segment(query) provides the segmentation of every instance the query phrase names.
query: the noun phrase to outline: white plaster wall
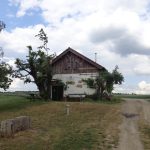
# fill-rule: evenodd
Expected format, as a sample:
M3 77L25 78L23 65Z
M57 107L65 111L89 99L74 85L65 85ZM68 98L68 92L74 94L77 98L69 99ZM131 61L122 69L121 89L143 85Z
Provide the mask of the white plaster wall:
M81 73L79 74L57 74L53 76L53 79L59 79L63 81L65 84L67 81L71 81L75 83L73 84L68 84L68 86L67 90L64 91L64 95L73 94L85 94L89 95L94 94L95 90L95 89L88 88L86 83L81 80L84 79L93 78L93 79L99 74L97 73Z

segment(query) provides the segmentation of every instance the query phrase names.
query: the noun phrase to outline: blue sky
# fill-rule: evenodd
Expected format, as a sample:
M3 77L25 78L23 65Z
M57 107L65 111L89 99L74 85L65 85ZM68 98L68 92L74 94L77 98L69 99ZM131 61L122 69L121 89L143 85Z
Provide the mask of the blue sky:
M4 20L7 25L7 30L10 31L14 28L19 27L24 28L32 25L41 24L39 23L47 24L44 21L44 20L41 15L41 10L38 8L34 10L28 10L27 13L29 15L25 15L21 17L16 17L16 14L19 8L19 5L14 5L9 2L9 0L2 0L0 4L1 11L0 12L0 17L1 15L0 19L3 20Z
M122 72L125 78L124 84L116 87L116 92L122 92L148 94L150 93L150 26L150 0L114 0L110 1L102 0L71 0L73 1L65 0L58 1L54 0L1 0L0 7L0 19L6 23L6 28L0 35L0 44L3 48L5 52L5 60L13 66L15 58L18 57L24 59L28 51L27 50L26 45L32 45L34 49L41 43L34 37L42 27L49 37L49 43L48 45L51 50L51 53L55 52L59 54L64 50L71 47L91 59L94 59L94 53L97 52L97 59L98 63L104 66L110 71L117 65L119 66L120 72ZM18 79L15 79L9 90L36 90L35 86L30 84L24 86L23 82Z

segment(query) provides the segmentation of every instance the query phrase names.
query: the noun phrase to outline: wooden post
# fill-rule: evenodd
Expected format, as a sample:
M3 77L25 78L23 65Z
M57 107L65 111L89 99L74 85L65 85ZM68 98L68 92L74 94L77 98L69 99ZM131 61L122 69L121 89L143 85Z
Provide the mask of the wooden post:
M70 105L68 104L66 104L66 114L69 115L70 113Z

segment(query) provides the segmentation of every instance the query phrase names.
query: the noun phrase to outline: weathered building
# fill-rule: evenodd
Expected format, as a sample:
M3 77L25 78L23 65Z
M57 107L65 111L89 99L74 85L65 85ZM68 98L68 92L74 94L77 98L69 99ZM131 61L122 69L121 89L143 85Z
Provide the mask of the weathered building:
M52 89L52 95L53 99L62 99L60 98L69 95L75 96L82 95L89 95L93 94L95 90L87 87L87 85L84 81L83 83L83 79L94 78L97 76L100 71L105 70L105 68L81 54L71 48L69 48L67 49L54 59L52 63L54 76L53 79L59 79L68 86L66 87L68 88L64 89L63 86L57 85L53 86Z

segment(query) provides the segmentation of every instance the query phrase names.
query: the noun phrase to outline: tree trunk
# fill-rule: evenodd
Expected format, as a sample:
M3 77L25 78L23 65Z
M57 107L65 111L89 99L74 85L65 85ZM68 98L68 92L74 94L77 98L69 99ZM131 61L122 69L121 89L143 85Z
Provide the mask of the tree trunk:
M103 88L101 86L100 91L100 98L102 101L103 97Z
M43 99L47 100L51 100L51 83L46 83L45 85L42 83L37 85L39 90L40 95Z
M103 85L102 85L98 87L98 92L99 90L98 97L98 98L102 100L103 99L103 95L104 89Z
M46 94L47 92L45 89L44 85L42 84L37 84L39 91L40 97L46 100L47 98Z
M49 86L48 84L47 89L46 94L47 92L46 96L47 94L47 99L50 100L51 100L51 84L49 82Z
M100 89L101 89L99 85L97 88L97 93L96 91L97 97L97 99L101 99L101 93Z
M52 64L50 64L51 59L48 58L47 63L48 63L47 66L47 85L46 83L47 89L47 96L50 101L51 99L51 94L52 80Z

